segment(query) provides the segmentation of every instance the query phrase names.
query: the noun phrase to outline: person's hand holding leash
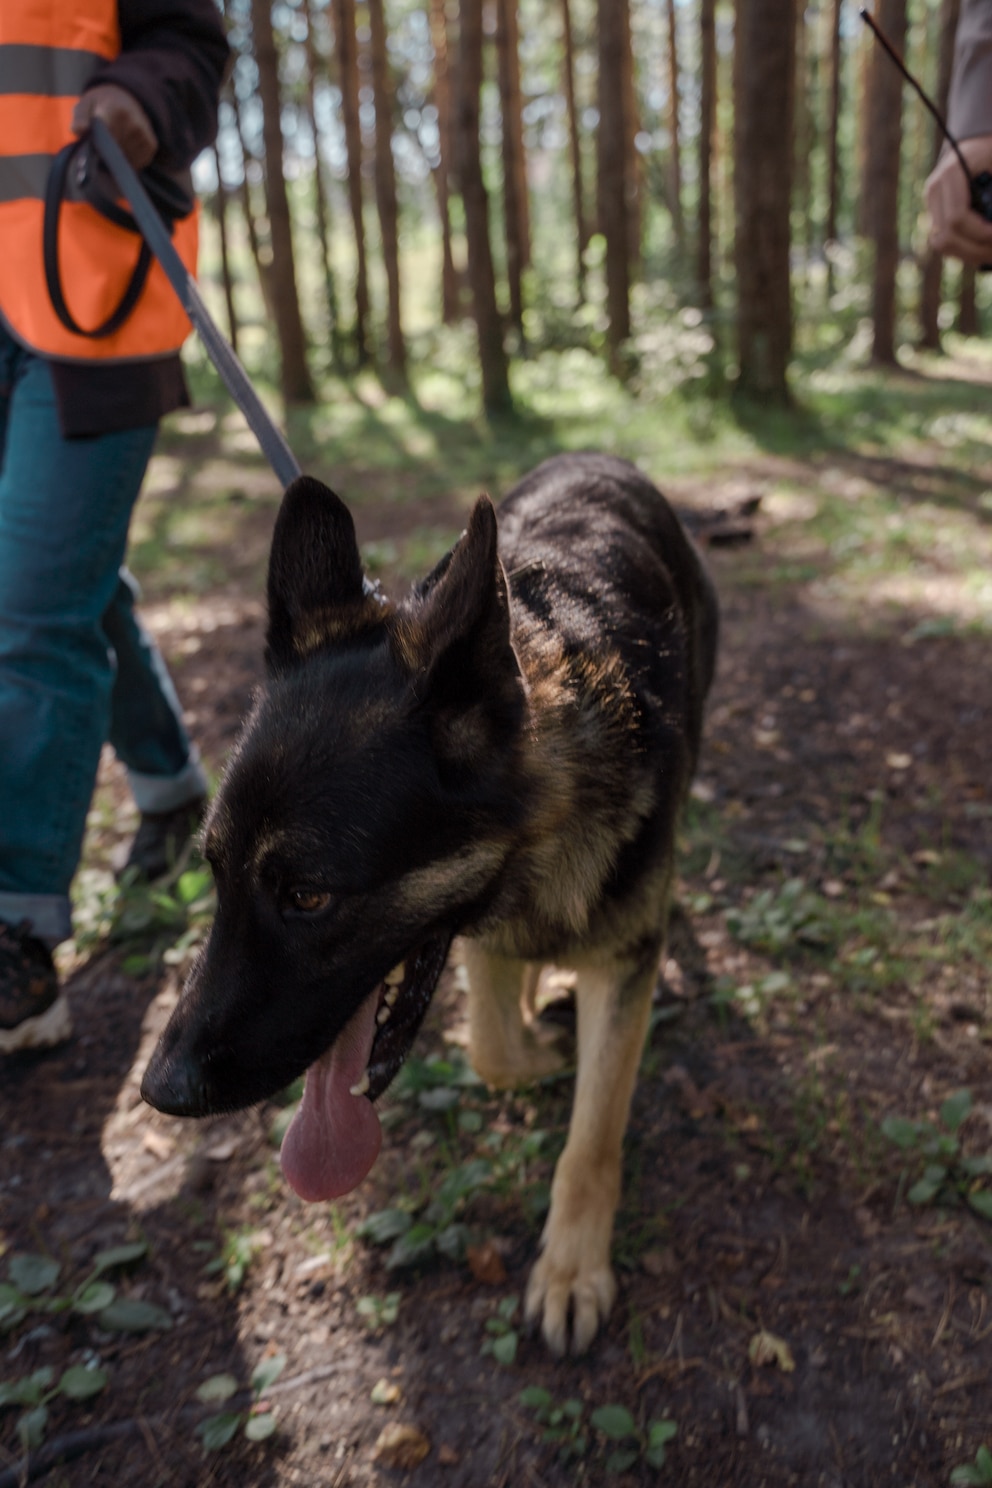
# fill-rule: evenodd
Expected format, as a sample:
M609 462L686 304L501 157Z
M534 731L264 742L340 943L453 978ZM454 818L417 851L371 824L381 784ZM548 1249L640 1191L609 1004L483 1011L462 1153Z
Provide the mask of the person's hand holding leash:
M992 223L987 222L972 206L967 182L960 162L951 151L946 151L927 180L925 188L925 199L932 222L930 240L934 248L942 254L979 266L992 262ZM985 170L992 170L992 134L960 140L960 150L973 177Z
M73 112L71 126L76 135L82 135L90 126L94 118L101 118L135 170L141 171L151 163L159 149L159 142L148 116L135 97L125 89L115 84L100 84L86 91L80 98Z

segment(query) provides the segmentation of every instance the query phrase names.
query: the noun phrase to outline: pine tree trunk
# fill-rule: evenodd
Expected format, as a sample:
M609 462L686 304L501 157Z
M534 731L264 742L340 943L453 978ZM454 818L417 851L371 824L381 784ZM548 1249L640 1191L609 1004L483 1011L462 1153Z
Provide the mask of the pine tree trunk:
M714 303L712 280L712 203L711 170L716 109L717 67L715 29L715 0L700 0L700 55L701 59L699 147L699 186L697 238L697 279L701 304L704 309L711 309Z
M249 149L244 134L239 97L232 79L230 92L236 133L240 148L242 164L239 192L250 252L254 263L267 319L271 322L274 318L270 280L271 263L263 253L253 206L250 179L250 164L260 164Z
M896 365L897 279L899 263L898 207L903 85L901 74L881 48L876 46L869 74L868 125L868 152L864 185L870 199L870 235L874 244L874 269L872 287L873 336L871 360L880 365ZM907 30L907 0L880 0L876 19L896 51L903 55Z
M569 0L561 0L563 63L563 85L568 126L572 181L572 193L577 255L576 273L577 301L582 304L585 297L585 252L590 238L585 210L581 146L576 103L574 43Z
M496 415L509 411L512 407L501 321L496 300L494 271L489 234L488 201L483 177L480 149L480 96L482 76L482 0L460 0L459 88L456 138L459 143L459 176L465 216L469 274L482 378L483 403L487 414Z
M503 184L507 278L510 307L510 321L517 333L521 347L524 343L522 275L528 256L526 213L526 190L520 187L525 180L518 45L517 0L496 0L497 21L496 32L499 89L501 105Z
M739 392L781 403L789 402L787 371L792 349L792 316L790 282L790 226L793 98L795 65L795 0L737 0L734 72L735 135L734 139L735 257L738 297Z
M387 286L388 367L392 379L402 384L406 382L406 350L402 330L398 211L395 171L392 150L393 118L393 99L388 67L386 31L383 0L368 0L370 21L373 86L375 109L375 174L376 198L382 238L382 246Z
M812 216L810 158L813 138L812 103L813 84L810 75L810 62L805 15L807 8L805 4L798 8L796 36L796 85L794 93L793 154L792 191L793 206L805 232L806 263L808 267Z
M628 220L627 238L631 278L638 277L641 267L643 218L642 209L642 173L641 158L636 146L636 140L640 125L640 119L635 81L630 12L630 0L616 0L620 12L623 119L625 159L624 163L625 189Z
M235 309L233 291L233 281L230 264L227 224L227 195L222 176L219 153L215 145L212 151L217 177L217 188L214 205L214 212L218 226L222 279L228 322L230 344L237 356L238 350L238 323Z
M976 290L976 271L974 265L963 265L961 271L957 325L958 332L964 336L976 336L980 334L980 325L977 307Z
M627 0L598 0L599 81L598 176L597 192L599 229L606 241L607 346L611 367L620 372L620 349L631 334L630 303L631 253L627 182L627 134L625 126L624 41L628 31L625 21Z
M943 258L936 250L928 246L925 253L921 276L920 295L920 343L925 349L939 350L941 342L939 320L942 288ZM934 101L941 114L946 115L953 60L954 42L960 8L960 0L943 0L939 19L938 70ZM934 122L932 136L931 169L936 165L944 140L942 133Z
M265 0L252 0L251 9L254 51L258 72L258 97L262 107L266 197L272 245L272 272L270 284L275 322L281 356L281 391L286 401L292 403L314 402L315 396L307 365L305 339L297 289L289 205L283 166L283 141L281 123L281 97L277 52L269 7Z
M453 324L459 319L461 311L461 288L453 254L450 205L452 159L451 122L451 87L449 71L449 25L446 0L431 0L430 20L434 59L434 101L438 117L439 151L438 163L433 173L436 187L442 238L442 317L444 324Z
M830 74L828 118L826 148L827 158L827 204L824 231L824 240L827 257L827 274L828 294L832 294L834 285L834 267L832 246L837 240L840 187L839 129L842 95L842 69L841 20L843 0L832 0L830 19Z
M671 209L676 242L682 248L685 237L685 228L682 195L682 182L679 63L676 8L675 0L667 0L668 42L670 161L669 169ZM703 0L704 6L710 0Z
M368 324L370 307L362 192L362 143L359 110L359 82L355 0L334 0L336 43L340 80L343 122L348 166L347 173L348 194L356 251L355 318L354 338L358 365L363 366L369 361Z
M240 98L237 91L236 66L231 69L225 95L231 104L234 125L241 155L242 167L239 185L239 195L251 254L255 267L267 320L271 322L274 317L269 281L270 264L263 255L252 200L250 177L250 163L256 165L261 176L261 165L248 147L243 126ZM229 0L220 0L220 8L225 21L229 20Z
M340 366L341 352L337 293L331 254L328 204L322 165L322 137L317 118L316 95L318 74L325 69L315 41L315 9L313 0L305 0L307 87L307 115L314 143L314 172L315 214L323 271L332 365Z

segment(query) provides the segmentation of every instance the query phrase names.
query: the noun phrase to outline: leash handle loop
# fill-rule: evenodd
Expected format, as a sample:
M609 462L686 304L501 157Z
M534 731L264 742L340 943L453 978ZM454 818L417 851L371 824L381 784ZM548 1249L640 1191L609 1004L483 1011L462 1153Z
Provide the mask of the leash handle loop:
M68 174L71 166L86 142L81 139L70 142L54 156L46 185L43 221L43 263L49 297L56 314L63 326L75 334L92 339L102 339L112 334L122 326L132 312L143 290L152 261L152 253L146 241L142 239L136 263L128 283L117 305L102 323L92 328L85 328L78 323L69 308L62 285L58 251L58 229ZM95 199L90 204L118 226L138 233L137 223L114 203Z

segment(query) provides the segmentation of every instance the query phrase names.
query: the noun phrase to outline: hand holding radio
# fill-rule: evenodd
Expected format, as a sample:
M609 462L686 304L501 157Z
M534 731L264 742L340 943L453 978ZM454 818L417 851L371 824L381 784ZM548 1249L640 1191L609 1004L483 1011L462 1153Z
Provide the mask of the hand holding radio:
M949 151L944 153L926 182L925 199L932 223L930 243L940 253L980 267L992 261L992 135L961 140L958 145L967 165L970 179L966 179L958 159Z

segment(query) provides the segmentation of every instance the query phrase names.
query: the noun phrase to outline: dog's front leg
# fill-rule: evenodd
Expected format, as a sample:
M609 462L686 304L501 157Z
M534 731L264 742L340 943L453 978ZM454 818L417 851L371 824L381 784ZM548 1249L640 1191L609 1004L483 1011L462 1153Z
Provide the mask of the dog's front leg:
M492 1088L506 1088L528 1083L558 1071L565 1065L565 1058L558 1046L556 1035L550 1031L543 1038L524 1021L524 1008L532 1006L541 967L537 963L488 954L478 942L466 940L462 948L468 980L469 1054L474 1070Z
M622 1143L648 1022L657 963L579 967L576 989L578 1025L578 1063L574 1102L568 1137L554 1174L550 1208L542 1238L542 1252L529 1278L525 1313L531 1322L541 1318L543 1336L554 1354L562 1356L571 1342L574 1353L583 1353L610 1310L617 1290L610 1262L613 1221L620 1194Z

